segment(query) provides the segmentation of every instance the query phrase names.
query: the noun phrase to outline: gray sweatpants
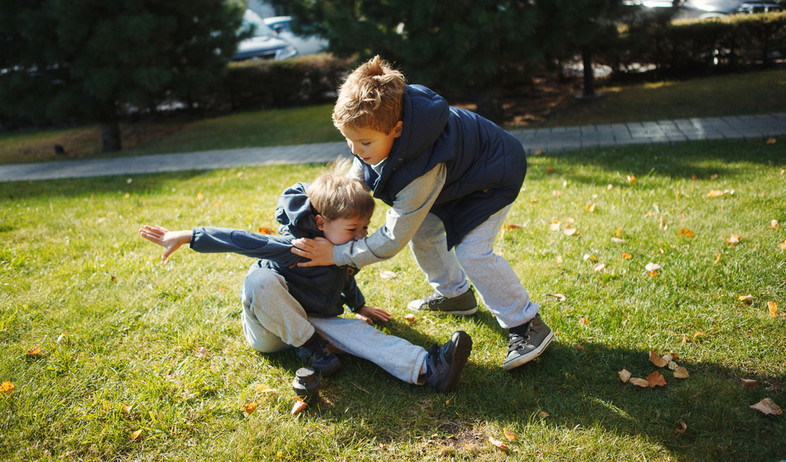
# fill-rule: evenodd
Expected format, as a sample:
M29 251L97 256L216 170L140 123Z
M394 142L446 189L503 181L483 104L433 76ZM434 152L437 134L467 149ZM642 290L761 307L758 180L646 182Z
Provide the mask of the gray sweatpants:
M308 316L303 308L288 291L286 282L281 275L256 263L250 269L245 279L242 297L242 325L245 336L249 344L258 351L268 353L279 351L289 346L302 346L316 331L335 347L347 353L371 361L399 379L409 383L421 384L420 375L425 371L424 366L427 353L424 348L416 346L401 338L386 334L361 320L338 317L322 317Z
M481 299L503 328L516 327L534 318L540 306L531 301L528 293L507 261L493 252L493 244L511 206L507 206L468 233L459 244L448 252L447 247L445 229L441 220L433 214L428 214L410 242L410 247L418 264L426 276L433 289L445 297L451 298L460 295L468 290L471 280Z

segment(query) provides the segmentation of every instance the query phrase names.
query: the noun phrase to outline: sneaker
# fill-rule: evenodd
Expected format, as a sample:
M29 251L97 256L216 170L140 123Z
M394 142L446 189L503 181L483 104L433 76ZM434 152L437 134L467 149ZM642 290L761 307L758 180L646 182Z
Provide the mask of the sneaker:
M328 376L334 373L341 367L341 363L338 357L326 349L328 343L315 332L312 336L306 343L299 347L295 347L296 354L305 365L313 368L320 372L322 376Z
M466 292L456 297L451 298L447 298L436 292L422 299L414 300L407 305L410 311L430 311L436 314L443 314L457 316L468 316L477 312L478 308L473 288L471 287Z
M458 381L468 360L472 346L472 339L466 332L458 331L452 335L451 340L440 347L435 344L428 353L426 359L427 371L425 377L426 381L440 393L445 393L449 392L454 388Z
M503 364L504 370L510 370L520 366L538 357L547 347L554 337L552 330L544 323L538 314L529 322L509 330L509 346L506 358Z

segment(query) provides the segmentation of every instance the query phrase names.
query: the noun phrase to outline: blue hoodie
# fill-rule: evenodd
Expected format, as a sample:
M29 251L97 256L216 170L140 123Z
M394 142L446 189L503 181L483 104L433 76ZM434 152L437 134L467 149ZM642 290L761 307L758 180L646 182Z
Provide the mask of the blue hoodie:
M236 229L205 227L194 228L190 248L201 253L232 252L259 259L257 265L266 267L276 272L284 277L289 291L309 315L324 317L338 316L343 313L345 303L353 312L365 305L365 300L354 279L354 274L359 270L351 266L336 266L298 267L296 263L307 260L291 253L293 239L304 237L309 238L324 237L323 233L317 229L315 218L316 212L312 209L309 198L305 193L307 183L298 183L285 190L279 198L276 210L276 218L280 224L279 229L280 236L264 235Z
M445 99L428 88L418 85L407 85L403 97L403 124L401 136L396 139L378 175L368 164L363 164L365 180L374 191L374 196L391 206L400 191L415 179L431 170L439 163L446 163L447 179L430 211L442 220L446 229L448 249L458 244L467 233L482 223L489 217L515 200L521 188L526 172L526 158L524 149L517 139L492 122L470 111L449 106Z

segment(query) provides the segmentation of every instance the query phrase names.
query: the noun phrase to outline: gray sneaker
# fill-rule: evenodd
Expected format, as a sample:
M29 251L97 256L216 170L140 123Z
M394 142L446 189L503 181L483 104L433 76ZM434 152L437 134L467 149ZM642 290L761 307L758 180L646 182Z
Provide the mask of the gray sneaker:
M509 338L509 345L508 352L503 364L504 370L510 370L520 366L538 357L548 346L555 336L552 330L544 323L538 313L530 322L510 329Z
M429 311L441 315L468 316L477 312L478 308L473 288L471 287L466 292L456 297L451 298L447 298L436 292L422 299L414 300L408 304L408 309L412 311Z
M427 371L425 377L427 382L440 393L447 393L453 390L459 380L470 355L472 347L472 340L470 336L463 331L456 331L448 342L441 346L434 345L427 355L426 360Z

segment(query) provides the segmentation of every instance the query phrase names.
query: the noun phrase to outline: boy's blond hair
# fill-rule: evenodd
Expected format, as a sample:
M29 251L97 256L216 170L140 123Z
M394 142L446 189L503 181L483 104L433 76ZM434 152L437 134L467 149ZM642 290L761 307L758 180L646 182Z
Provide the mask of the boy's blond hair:
M396 125L402 118L402 100L405 87L405 80L402 73L391 68L389 64L377 55L352 72L340 87L336 104L332 116L334 125L340 129L346 126L354 129L369 128L387 134L391 132Z
M306 188L306 193L309 198L313 208L328 221L345 218L370 218L374 212L375 202L364 182L346 175L352 162L348 160L339 160L334 163L331 170L322 174Z

